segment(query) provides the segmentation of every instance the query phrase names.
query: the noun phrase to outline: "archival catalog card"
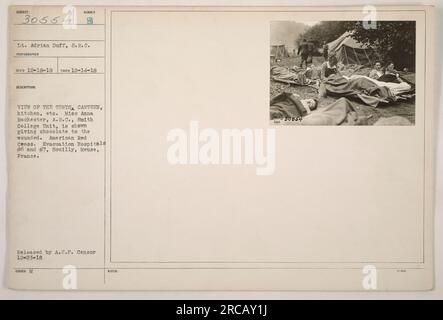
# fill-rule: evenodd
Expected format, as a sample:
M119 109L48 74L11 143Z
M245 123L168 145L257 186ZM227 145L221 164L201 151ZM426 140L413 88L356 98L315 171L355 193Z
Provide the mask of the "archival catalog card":
M8 188L8 280L10 288L49 290L427 290L433 289L433 223L435 103L434 50L434 7L135 7L11 6L9 10Z

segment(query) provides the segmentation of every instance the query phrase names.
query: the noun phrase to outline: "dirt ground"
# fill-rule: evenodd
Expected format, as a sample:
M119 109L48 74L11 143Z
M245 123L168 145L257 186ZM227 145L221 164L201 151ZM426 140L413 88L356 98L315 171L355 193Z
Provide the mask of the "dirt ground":
M407 118L411 123L415 124L415 99L411 99L406 101L402 100L385 105L378 106L377 108L365 105L355 100L351 100L358 114L366 117L372 115L372 117L368 119L368 125L372 125L380 118L384 117L401 116ZM276 82L271 79L270 84L270 96L271 98L284 91L288 92L297 93L302 99L309 98L317 98L318 91L312 87L304 86L297 86ZM274 65L279 65L287 67L292 67L300 64L300 57L297 56L284 59L281 61L275 63ZM333 97L326 97L319 101L319 107L328 105L334 102L337 99ZM324 61L323 57L313 57L313 65L320 66Z

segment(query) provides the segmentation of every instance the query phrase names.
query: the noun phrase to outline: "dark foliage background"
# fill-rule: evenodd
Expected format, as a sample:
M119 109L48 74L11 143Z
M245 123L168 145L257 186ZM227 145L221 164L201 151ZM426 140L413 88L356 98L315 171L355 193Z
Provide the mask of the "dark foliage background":
M416 26L414 21L376 21L376 28L364 28L362 21L323 21L309 28L303 33L300 34L296 41L298 46L302 39L306 39L317 44L322 44L324 40L327 43L336 39L347 31L353 32L353 37L360 42L371 46L374 50L380 61L385 64L392 60L398 70L407 67L413 71L415 67Z

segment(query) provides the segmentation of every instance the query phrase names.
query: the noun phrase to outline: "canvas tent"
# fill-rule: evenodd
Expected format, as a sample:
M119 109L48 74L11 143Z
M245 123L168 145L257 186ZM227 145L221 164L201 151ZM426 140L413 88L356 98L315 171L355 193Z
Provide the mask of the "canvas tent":
M361 65L372 64L374 59L373 56L373 50L369 47L363 44L356 41L352 36L351 32L346 32L335 40L327 44L329 54L334 53L336 54L338 61L344 64L356 64Z
M289 54L287 50L285 45L281 44L282 45L271 45L270 51L271 61L275 61L275 60L284 58L289 57Z

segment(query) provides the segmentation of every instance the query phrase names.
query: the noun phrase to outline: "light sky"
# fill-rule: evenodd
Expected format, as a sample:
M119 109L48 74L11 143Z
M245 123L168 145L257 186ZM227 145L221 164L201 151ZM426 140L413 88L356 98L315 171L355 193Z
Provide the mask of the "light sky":
M303 21L303 23L309 26L312 26L320 22L321 21Z

